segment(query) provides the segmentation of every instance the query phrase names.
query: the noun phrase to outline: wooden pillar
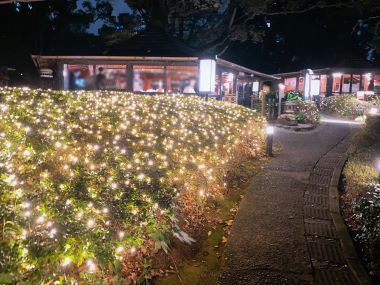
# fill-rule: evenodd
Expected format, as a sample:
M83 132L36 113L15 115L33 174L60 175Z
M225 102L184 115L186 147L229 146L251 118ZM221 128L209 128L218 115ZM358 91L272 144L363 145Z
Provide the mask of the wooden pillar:
M353 78L353 74L350 74L350 82L349 93L352 93L352 86Z
M168 67L164 66L164 83L163 81L164 94L166 95L168 94L167 89L167 68Z
M333 80L333 76L331 72L327 74L326 75L326 97L332 96Z
M132 64L128 64L127 67L126 75L127 83L127 91L129 92L133 92L133 76L134 78L133 66Z
M340 81L340 85L339 94L342 94L343 83L344 73L341 75Z
M261 102L262 100L261 105L261 114L264 118L266 114L265 110L266 108L265 109L266 105L265 107L266 103L266 94L264 91L262 94Z
M92 90L96 90L97 89L96 86L97 76L96 65L94 64L92 65L93 69L93 83Z
M238 104L238 90L237 86L238 78L238 73L231 73L234 75L233 82L233 88L234 86L233 91L235 96L236 104Z

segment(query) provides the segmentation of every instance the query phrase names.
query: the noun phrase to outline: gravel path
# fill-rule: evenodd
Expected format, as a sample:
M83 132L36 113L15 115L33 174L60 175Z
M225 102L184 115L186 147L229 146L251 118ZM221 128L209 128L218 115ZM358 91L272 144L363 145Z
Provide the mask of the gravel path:
M351 274L345 264L328 209L328 187L336 161L346 150L348 146L347 140L339 146L342 141L349 136L354 127L346 124L323 124L314 131L299 133L276 128L275 132L274 141L280 141L283 147L282 152L271 161L263 172L254 178L252 189L244 198L240 206L226 248L224 269L217 283L221 285L234 284L269 284L273 285L294 284L355 284Z

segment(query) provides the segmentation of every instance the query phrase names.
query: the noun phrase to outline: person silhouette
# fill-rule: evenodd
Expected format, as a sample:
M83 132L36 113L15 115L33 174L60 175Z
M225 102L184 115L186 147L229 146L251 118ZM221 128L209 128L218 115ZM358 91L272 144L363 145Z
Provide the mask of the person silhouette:
M96 77L96 89L97 89L101 90L105 88L105 75L103 73L103 69L104 71L103 67L99 67L98 69L98 73Z

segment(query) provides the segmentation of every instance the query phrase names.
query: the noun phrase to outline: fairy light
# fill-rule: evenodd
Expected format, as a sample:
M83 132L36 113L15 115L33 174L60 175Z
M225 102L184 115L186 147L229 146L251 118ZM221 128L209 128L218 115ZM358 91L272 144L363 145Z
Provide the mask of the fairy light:
M93 219L89 219L87 222L87 226L88 228L92 228L95 224L95 221Z
M42 247L48 246L63 258L50 266L57 278L63 274L57 267L68 267L63 272L78 283L82 281L68 266L74 262L66 250L86 256L82 269L95 274L103 268L94 261L99 260L93 248L112 245L118 259L127 259L138 252L138 248L130 245L129 240L145 247L152 239L146 235L150 221L168 224L174 211L181 213L181 205L192 205L188 199L197 199L197 203L206 204L208 199L223 194L218 190L227 187L225 175L234 163L236 153L240 154L252 149L257 157L263 147L265 121L251 111L242 107L223 102L205 102L194 96L137 96L128 93L116 92L25 90L18 88L0 88L0 170L4 177L5 187L11 193L5 200L8 205L17 205L12 208L14 221L21 228L14 240L24 240L19 244L29 244L38 240ZM27 260L32 251L23 257L24 268L43 269ZM71 243L71 238L78 238L79 232L87 245ZM100 236L112 237L105 244ZM157 189L157 195L152 195L151 188ZM31 260L40 258L33 256Z
M91 273L95 271L96 270L96 266L95 262L91 259L90 259L86 261L86 264L89 272Z
M119 254L123 252L124 251L124 247L122 246L118 246L116 249L116 253Z

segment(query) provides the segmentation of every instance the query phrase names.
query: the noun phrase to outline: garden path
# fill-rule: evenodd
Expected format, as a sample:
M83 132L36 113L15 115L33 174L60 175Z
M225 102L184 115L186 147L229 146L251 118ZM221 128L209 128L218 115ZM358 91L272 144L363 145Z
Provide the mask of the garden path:
M298 133L282 129L275 129L274 140L280 142L283 148L280 154L276 155L261 173L252 180L252 189L243 199L238 212L226 247L224 268L217 283L221 285L234 284L269 284L273 285L294 284L359 284L347 265L332 219L329 208L329 186L333 173L334 168L341 159L348 147L349 137L357 126L345 124L327 123L322 123L318 128L310 132Z

